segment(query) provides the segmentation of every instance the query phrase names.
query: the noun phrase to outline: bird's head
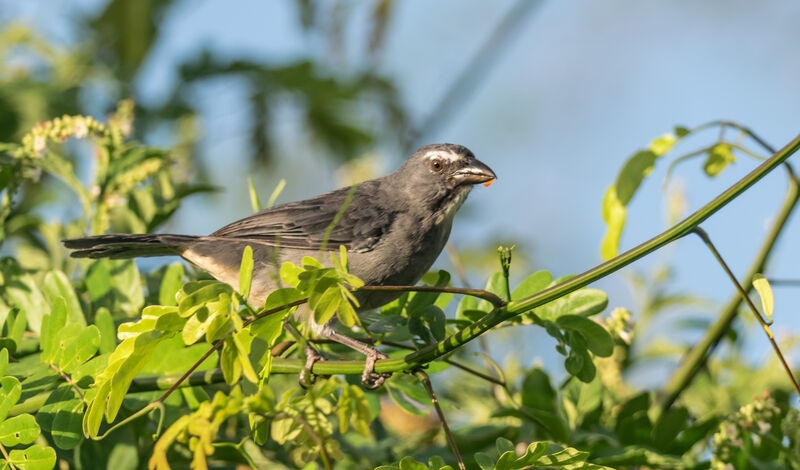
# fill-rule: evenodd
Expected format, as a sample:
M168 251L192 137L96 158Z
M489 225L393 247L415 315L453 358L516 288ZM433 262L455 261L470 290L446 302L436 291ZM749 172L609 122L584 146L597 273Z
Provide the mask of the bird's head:
M486 165L478 160L470 150L460 145L443 143L424 146L418 149L394 175L399 180L408 193L414 197L422 199L431 210L436 211L438 216L450 219L463 202L473 185L481 183L488 185L496 178L495 173Z

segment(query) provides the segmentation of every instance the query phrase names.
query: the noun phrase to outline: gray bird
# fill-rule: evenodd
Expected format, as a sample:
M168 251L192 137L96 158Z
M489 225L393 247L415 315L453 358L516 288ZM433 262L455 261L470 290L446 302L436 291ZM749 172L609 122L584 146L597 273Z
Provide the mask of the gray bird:
M346 205L351 188L346 187L305 200L279 205L234 222L207 236L160 234L112 234L64 240L64 245L73 251L71 257L107 258L127 258L176 255L209 272L213 277L238 289L239 273L243 250L248 245L252 247L254 264L250 300L261 305L270 292L280 286L277 272L283 262L290 261L299 265L304 256L320 257L320 249L337 252L342 245L347 249L351 273L359 277L367 285L415 285L433 264L448 240L454 216L475 183L489 183L497 177L464 146L452 144L434 144L421 147L394 173L358 184ZM378 387L386 376L372 373L376 359L387 357L372 346L336 332L330 324L315 325L312 316L311 326L316 333L367 355L363 381ZM400 292L373 292L358 292L359 311L377 308L399 297ZM343 205L346 210L325 239L330 225ZM307 371L318 357L308 354Z

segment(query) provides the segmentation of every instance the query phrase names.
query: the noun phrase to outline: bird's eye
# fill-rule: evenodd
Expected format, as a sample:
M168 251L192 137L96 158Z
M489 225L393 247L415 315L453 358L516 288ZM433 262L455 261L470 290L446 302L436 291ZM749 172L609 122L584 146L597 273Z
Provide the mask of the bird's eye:
M437 172L437 173L441 171L443 167L443 166L442 162L438 159L434 159L432 160L431 160L429 165L432 172Z

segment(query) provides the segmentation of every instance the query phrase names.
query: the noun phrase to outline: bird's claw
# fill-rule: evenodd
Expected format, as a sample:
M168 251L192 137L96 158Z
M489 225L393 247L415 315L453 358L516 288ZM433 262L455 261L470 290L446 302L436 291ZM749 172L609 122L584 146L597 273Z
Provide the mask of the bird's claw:
M306 389L313 385L316 381L317 377L312 371L313 366L316 362L325 360L325 357L310 345L306 344L304 348L304 352L306 357L306 361L304 366L299 375L299 383L302 388Z
M373 350L366 354L365 368L362 377L362 382L365 388L369 390L375 390L382 386L386 379L390 377L392 373L376 373L374 370L375 362L379 359L387 359L389 356L377 350Z

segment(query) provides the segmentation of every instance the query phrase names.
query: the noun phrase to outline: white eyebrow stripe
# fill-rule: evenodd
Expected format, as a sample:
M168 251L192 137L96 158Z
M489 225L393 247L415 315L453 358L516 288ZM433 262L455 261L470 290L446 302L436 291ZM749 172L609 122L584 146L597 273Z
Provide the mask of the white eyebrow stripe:
M452 162L461 159L459 155L455 153L447 151L440 151L436 150L438 151L433 151L428 153L427 157L430 159L436 157Z

